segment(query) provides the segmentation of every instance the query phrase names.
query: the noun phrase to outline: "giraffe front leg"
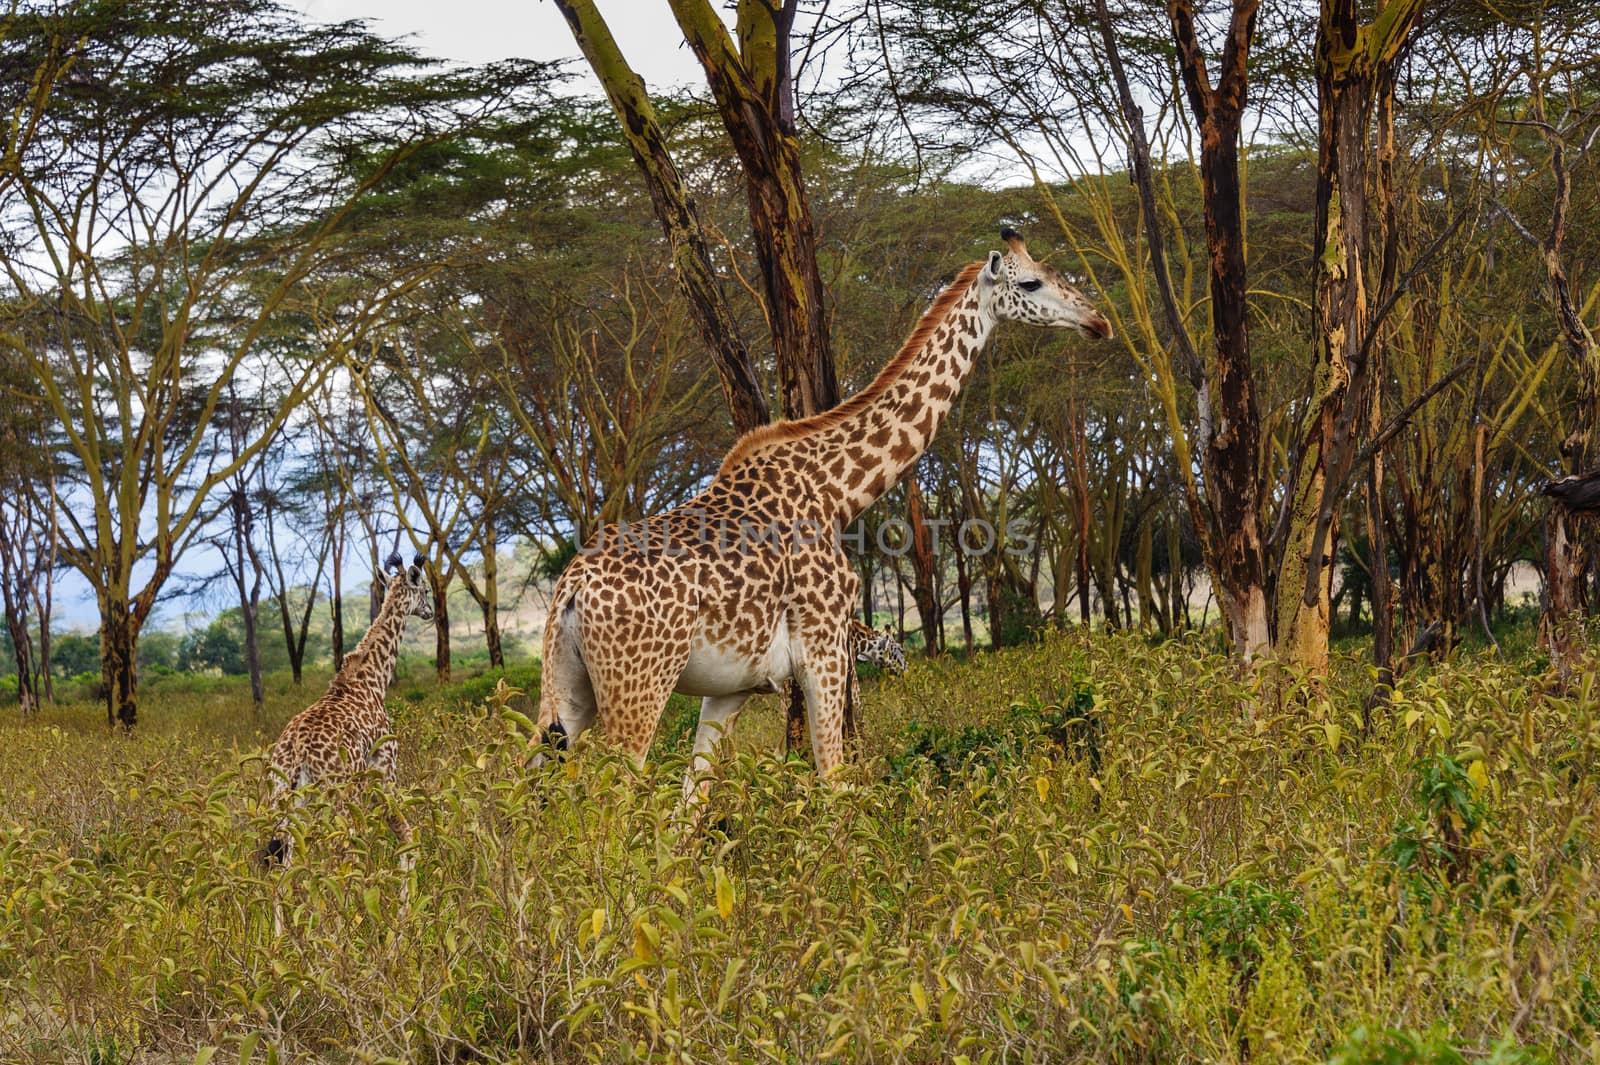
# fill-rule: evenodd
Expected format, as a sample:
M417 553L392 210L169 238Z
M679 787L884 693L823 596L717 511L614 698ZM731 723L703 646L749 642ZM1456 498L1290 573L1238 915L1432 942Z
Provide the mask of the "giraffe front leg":
M834 776L843 762L843 729L846 699L849 695L850 664L847 659L842 630L838 625L830 625L807 640L804 666L796 671L796 679L805 697L814 764L820 777L828 779Z

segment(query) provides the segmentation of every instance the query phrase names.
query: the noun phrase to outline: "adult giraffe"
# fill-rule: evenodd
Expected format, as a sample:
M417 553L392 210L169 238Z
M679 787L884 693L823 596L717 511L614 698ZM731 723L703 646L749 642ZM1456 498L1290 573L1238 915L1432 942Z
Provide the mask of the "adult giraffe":
M827 775L842 762L841 718L851 669L846 637L859 583L838 535L907 471L927 448L995 324L1002 319L1076 329L1092 338L1110 338L1111 326L1052 266L1032 260L1020 235L1001 229L1008 251L967 266L934 302L900 350L865 389L824 414L757 428L736 441L711 484L687 504L628 526L603 528L564 571L555 588L544 640L539 726L542 735L560 745L598 721L608 737L642 763L666 700L674 692L704 697L685 796L689 798L715 744L751 693L779 691L792 677L804 694L816 769Z

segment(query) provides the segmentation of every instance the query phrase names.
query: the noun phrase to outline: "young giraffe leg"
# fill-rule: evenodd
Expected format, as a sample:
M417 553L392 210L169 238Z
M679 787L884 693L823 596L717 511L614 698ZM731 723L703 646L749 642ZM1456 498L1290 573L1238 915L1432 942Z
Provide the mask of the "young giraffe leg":
M702 778L714 767L713 753L726 739L740 710L748 699L748 694L735 694L726 696L708 696L703 698L694 744L694 752L683 786L683 799L686 804L694 804L704 799L709 792L710 781Z

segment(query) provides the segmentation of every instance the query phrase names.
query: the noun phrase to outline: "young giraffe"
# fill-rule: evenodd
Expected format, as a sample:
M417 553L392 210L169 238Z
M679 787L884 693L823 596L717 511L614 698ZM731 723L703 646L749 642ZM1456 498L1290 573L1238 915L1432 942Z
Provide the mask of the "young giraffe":
M710 485L687 504L627 527L601 529L557 580L545 634L539 720L542 735L559 747L598 721L609 738L642 764L667 698L674 691L703 698L686 798L714 745L752 693L778 691L792 677L804 694L816 770L825 778L842 763L842 714L852 671L846 634L859 582L838 534L912 467L928 446L995 324L1005 319L1075 329L1091 337L1108 338L1112 327L1053 267L1032 260L1020 235L1006 228L1000 233L1009 250L966 267L928 310L902 348L866 388L823 415L756 428L734 444Z
M393 726L385 706L385 694L393 674L406 619L414 615L427 622L433 619L432 596L422 569L425 556L418 554L408 569L397 552L388 557L384 568L392 570L381 610L356 648L348 654L325 694L286 724L271 753L270 764L273 786L270 802L280 807L286 805L292 792L309 785L344 786L368 770L375 770L387 785L395 780L398 750L392 737ZM292 854L286 816L261 851L264 861L287 864ZM388 820L403 848L412 840L411 828L397 810Z
M897 676L906 673L908 666L904 649L887 627L881 632L851 617L846 634L848 658L851 666L842 722L843 733L846 743L854 737L857 727L857 714L861 706L859 677L856 663L869 662L883 671ZM786 750L791 752L802 749L806 740L806 731L802 722L787 718ZM785 702L792 701L793 680L784 696Z
M856 663L869 662L884 672L897 676L903 675L908 669L906 654L898 639L887 628L880 632L852 617L847 634L848 657L850 665L845 710L842 726L847 738L853 738L859 721L858 716L861 708L860 681Z
M847 637L850 662L868 662L883 671L897 676L905 674L909 666L903 646L887 627L881 632L853 618L849 622Z

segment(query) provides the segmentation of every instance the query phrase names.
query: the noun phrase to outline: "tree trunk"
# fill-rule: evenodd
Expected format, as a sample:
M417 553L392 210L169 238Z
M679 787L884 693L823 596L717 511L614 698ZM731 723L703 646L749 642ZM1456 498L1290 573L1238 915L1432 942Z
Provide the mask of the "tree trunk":
M37 710L39 702L33 664L33 643L26 613L14 611L11 601L12 597L7 594L7 625L14 652L17 675L19 704L21 717L26 720Z
M646 181L656 216L671 247L674 271L696 326L712 357L737 432L742 433L768 421L770 416L748 351L718 283L695 203L670 153L642 79L628 65L592 0L555 0L584 55L596 75L620 121L631 152Z
M1215 87L1211 84L1195 30L1193 4L1187 0L1170 0L1168 12L1185 91L1201 134L1201 180L1208 245L1213 344L1211 358L1202 365L1175 297L1166 264L1143 118L1123 72L1107 5L1101 0L1096 4L1110 66L1132 139L1130 153L1161 303L1190 376L1199 393L1201 465L1205 473L1205 506L1198 497L1192 478L1184 477L1185 499L1236 654L1249 663L1270 645L1266 591L1266 559L1260 514L1259 425L1248 339L1242 191L1237 150L1248 85L1248 59L1258 0L1235 0L1230 14L1220 71Z
M1090 533L1092 516L1089 485L1088 450L1084 420L1078 413L1075 395L1068 400L1068 437L1072 444L1069 460L1069 468L1074 500L1077 537L1076 548L1076 583L1079 605L1080 624L1087 630L1091 619L1090 584Z
M277 516L272 489L266 483L264 465L262 471L261 496L268 551L275 580L274 591L278 602L279 614L294 686L302 687L304 655L310 622L323 571L327 565L328 551L319 553L318 569L307 587L307 598L297 630L289 602L289 586L276 540ZM250 545L252 561L259 574L265 569L252 541Z
M960 550L958 544L954 554L954 560L957 576L958 594L963 633L964 647L969 659L974 650L974 638L971 613L971 578L966 557Z
M108 728L115 728L119 725L128 733L137 725L137 670L136 659L139 624L125 600L102 594L100 598L102 676L106 701Z
M258 621L258 613L260 594L260 577L258 573L250 587L242 608L245 642L246 663L250 679L252 706L259 725L265 725L264 701L264 688L261 663Z
M1594 475L1583 473L1593 461L1597 423L1600 419L1600 347L1573 300L1563 258L1571 191L1567 147L1560 135L1546 132L1552 148L1551 167L1555 183L1550 229L1541 249L1552 303L1577 386L1576 419L1559 445L1567 477L1543 487L1544 494L1556 496L1555 486L1590 482ZM1584 510L1558 498L1544 521L1546 556L1546 594L1541 619L1541 638L1549 652L1558 681L1564 688L1582 670L1586 611L1585 578L1590 561L1583 538ZM1544 117L1542 78L1534 77L1536 118Z
M1292 482L1289 517L1277 587L1277 640L1280 656L1315 676L1327 675L1331 559L1339 490L1353 457L1356 437L1370 403L1372 374L1368 356L1370 311L1366 293L1368 137L1376 96L1409 37L1421 6L1420 0L1393 0L1372 26L1359 23L1356 0L1323 0L1316 49L1319 113L1319 140L1315 251L1316 368L1312 396L1301 430L1300 460Z
M1184 603L1184 565L1182 554L1181 532L1176 515L1169 517L1166 528L1166 556L1168 571L1168 613L1171 625L1171 631L1175 633L1184 627L1180 621Z
M252 520L244 488L236 487L232 493L234 557L229 568L233 577L240 607L244 636L244 649L251 690L253 712L258 726L264 726L264 689L262 677L257 614L260 594L261 572L254 545L247 543L252 534ZM247 583L246 572L247 558L254 575L253 582Z
M737 8L738 47L710 0L668 0L686 40L700 62L725 128L742 165L754 245L759 262L786 417L804 417L833 407L839 398L810 207L802 169L795 115L790 49L798 0L774 0L740 3Z
M436 682L440 685L450 684L452 672L447 592L448 585L438 566L431 562L426 566L433 597L436 646L435 656Z
M941 649L938 637L939 612L935 586L935 558L932 537L927 522L922 493L914 471L905 481L907 518L910 529L910 560L913 579L913 595L918 612L925 644L924 652L929 658L937 656Z
M1193 21L1192 4L1177 0L1168 6L1186 92L1201 132L1201 180L1207 238L1213 348L1205 373L1202 402L1209 406L1207 425L1213 428L1200 453L1210 508L1215 517L1218 544L1212 566L1235 652L1247 663L1270 646L1265 590L1266 559L1261 524L1259 457L1259 421L1249 343L1242 183L1237 150L1248 85L1247 66L1257 6L1256 0L1237 0L1233 5L1219 78L1214 88L1209 84Z
M331 620L330 640L333 668L336 674L342 667L345 651L345 640L342 595L342 577L345 540L342 511L338 519L340 524L336 534L331 540L330 608Z
M1586 576L1590 560L1582 536L1592 522L1590 516L1600 511L1600 470L1584 475L1576 475L1545 483L1540 491L1552 500L1543 524L1546 576L1540 626L1540 640L1547 650L1558 681L1564 687L1585 668L1587 601Z
M485 637L491 668L504 669L505 663L501 631L498 620L498 592L497 539L492 522L486 524L483 538L484 550L484 572L482 609L484 617Z
M49 598L47 595L44 608L39 610L39 656L38 660L39 674L42 679L42 690L44 698L53 705L55 701L53 686L53 669L51 653L51 643Z
M1389 571L1387 529L1384 512L1385 496L1385 459L1381 449L1374 454L1366 476L1366 514L1369 548L1369 569L1373 618L1373 657L1377 675L1375 690L1363 708L1363 731L1371 732L1371 712L1376 705L1386 705L1395 680L1393 591ZM1397 155L1394 120L1393 65L1382 72L1377 101L1378 110L1377 178L1375 189L1378 216L1382 226L1383 246L1378 297L1380 304L1394 293L1398 266L1399 226L1395 196L1394 169ZM1374 365L1368 432L1374 436L1382 429L1383 385L1388 348L1388 334L1381 326L1371 355Z
M1138 625L1141 631L1148 632L1154 627L1159 627L1164 633L1166 626L1160 620L1154 592L1153 571L1153 530L1147 516L1139 525L1135 567L1135 578L1139 609Z

